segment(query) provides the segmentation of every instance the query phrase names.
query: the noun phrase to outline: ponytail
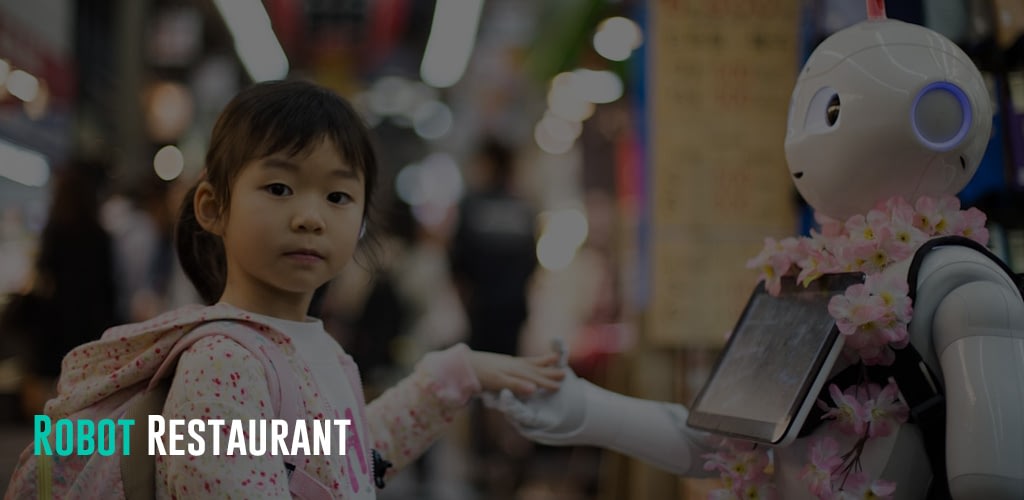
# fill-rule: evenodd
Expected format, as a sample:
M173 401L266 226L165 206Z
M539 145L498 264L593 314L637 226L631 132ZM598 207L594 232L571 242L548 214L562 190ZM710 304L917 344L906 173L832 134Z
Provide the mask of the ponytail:
M195 217L194 199L199 183L197 182L187 193L183 201L175 230L175 244L179 260L187 276L206 304L211 305L218 301L223 293L226 282L226 262L224 246L220 237L203 229Z

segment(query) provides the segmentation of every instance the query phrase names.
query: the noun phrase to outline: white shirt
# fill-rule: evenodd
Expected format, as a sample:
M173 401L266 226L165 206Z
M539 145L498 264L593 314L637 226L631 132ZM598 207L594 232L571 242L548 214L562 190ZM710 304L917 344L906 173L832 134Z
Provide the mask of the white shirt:
M338 358L339 343L325 331L321 320L308 316L305 321L293 321L246 311L254 321L270 326L290 338L298 356L309 366L314 379L330 406L336 409L359 407L351 390L351 384L343 370Z

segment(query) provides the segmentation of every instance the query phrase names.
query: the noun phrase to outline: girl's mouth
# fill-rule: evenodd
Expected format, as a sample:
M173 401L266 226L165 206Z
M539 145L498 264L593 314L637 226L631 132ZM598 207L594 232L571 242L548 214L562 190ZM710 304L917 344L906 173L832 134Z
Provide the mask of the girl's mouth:
M304 263L315 263L324 260L324 257L316 251L309 249L302 249L285 253L286 256L294 260Z

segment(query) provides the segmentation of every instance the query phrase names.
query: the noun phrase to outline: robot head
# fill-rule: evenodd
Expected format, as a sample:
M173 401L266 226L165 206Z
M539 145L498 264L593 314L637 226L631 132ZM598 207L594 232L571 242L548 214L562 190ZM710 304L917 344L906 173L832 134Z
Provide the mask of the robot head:
M991 132L992 105L982 77L965 53L945 37L926 28L894 20L868 20L837 32L819 45L802 69L791 99L785 148L788 166L798 191L818 213L842 220L854 214L865 213L890 197L901 196L912 203L920 196L954 195L970 181L983 155Z

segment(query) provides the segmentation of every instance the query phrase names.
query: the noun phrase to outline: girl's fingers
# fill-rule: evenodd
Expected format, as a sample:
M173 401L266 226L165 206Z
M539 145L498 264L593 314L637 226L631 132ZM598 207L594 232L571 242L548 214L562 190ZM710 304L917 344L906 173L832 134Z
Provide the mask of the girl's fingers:
M529 396L540 388L550 390L557 390L566 375L564 369L556 365L559 357L555 354L528 358L515 358L507 357L506 361L491 365L491 369L485 371L490 373L482 375L491 382L484 381L489 390L507 388L517 395L522 396ZM492 383L497 387L489 387Z
M555 378L560 379L564 378L564 369L554 366L543 366L527 364L519 364L511 367L507 372L513 375L520 377L528 377Z
M560 386L560 382L564 377L564 373L558 369L545 368L538 370L531 370L525 373L519 374L519 377L546 389L556 389Z
M552 366L557 364L559 360L559 355L556 353L552 353L550 354L542 355L529 358L529 361L533 364L539 366Z
M502 379L502 385L510 389L514 393L519 396L528 396L534 393L537 389L537 385L529 381L509 375L505 375Z
M550 367L542 368L537 372L545 379L557 380L559 381L564 379L566 375L564 370L560 368Z

